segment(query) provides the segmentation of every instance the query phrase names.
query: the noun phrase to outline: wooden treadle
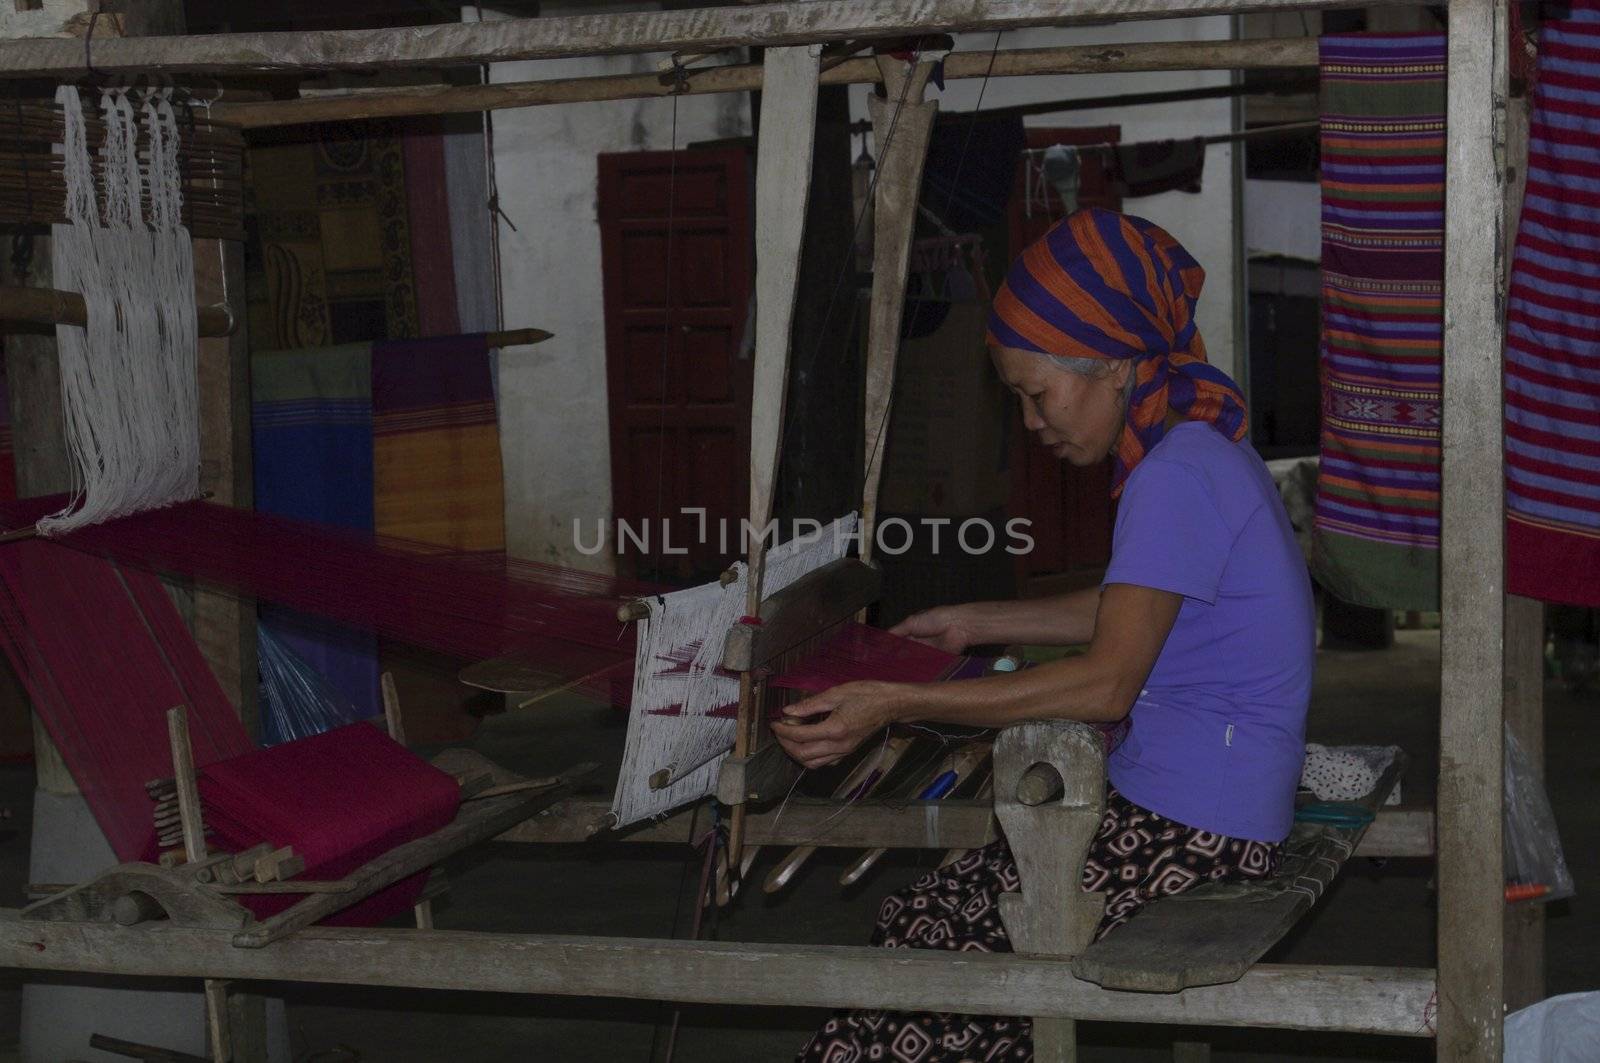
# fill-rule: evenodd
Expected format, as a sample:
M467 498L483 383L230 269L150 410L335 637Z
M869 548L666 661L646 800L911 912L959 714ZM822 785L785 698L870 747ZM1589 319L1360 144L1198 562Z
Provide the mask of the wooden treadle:
M1297 822L1286 842L1279 871L1273 878L1259 883L1202 886L1179 896L1155 901L1124 926L1089 947L1073 961L1073 974L1108 989L1172 993L1190 987L1231 983L1241 978L1315 903L1365 833L1368 825L1352 828ZM1407 758L1399 753L1369 796L1353 803L1375 812L1400 780Z

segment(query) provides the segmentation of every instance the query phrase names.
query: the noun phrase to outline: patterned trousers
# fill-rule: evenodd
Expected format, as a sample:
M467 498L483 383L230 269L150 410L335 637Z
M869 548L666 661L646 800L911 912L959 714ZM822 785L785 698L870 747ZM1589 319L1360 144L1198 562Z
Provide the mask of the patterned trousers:
M1104 937L1153 899L1180 893L1204 882L1268 878L1277 869L1280 845L1232 838L1194 829L1133 804L1109 786L1104 817L1085 859L1083 889L1107 893L1106 910L1096 936ZM871 943L878 946L995 952L1012 951L999 915L998 896L1020 890L1016 866L1003 838L931 873L884 899ZM1032 1060L1031 1021L1025 1017L1000 1017L856 1010L835 1013L799 1053L798 1060L825 1063L890 1060L896 1063L955 1063Z

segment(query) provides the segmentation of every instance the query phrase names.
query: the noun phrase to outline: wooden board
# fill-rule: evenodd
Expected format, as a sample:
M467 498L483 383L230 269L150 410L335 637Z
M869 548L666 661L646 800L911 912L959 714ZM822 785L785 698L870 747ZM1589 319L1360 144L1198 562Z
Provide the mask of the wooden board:
M362 89L289 99L231 103L222 99L211 108L215 118L247 129L388 117L465 113L543 105L760 90L763 73L760 63L688 68L683 83L655 74L626 74L473 85L429 85L389 89ZM953 79L1083 73L1215 69L1275 69L1317 66L1317 41L1310 37L1224 41L1194 41L1104 44L951 53L944 61L944 78ZM846 59L821 70L821 85L871 84L881 81L880 69L871 57Z
M1502 847L1503 779L1504 522L1502 348L1504 322L1504 145L1507 90L1507 9L1495 0L1454 0L1448 8L1445 241L1441 500L1441 712L1438 785L1439 843L1438 881L1439 1059L1499 1061L1503 1036L1504 877Z
M1150 992L1173 992L1190 987L1230 983L1242 977L1314 904L1365 833L1366 827L1348 828L1297 822L1285 844L1280 870L1271 880L1248 884L1204 885L1179 896L1156 900L1125 925L1089 947L1072 963L1075 975L1106 988ZM1370 796L1357 804L1374 812L1400 779L1406 759L1399 755Z
M778 945L402 929L309 928L266 949L234 949L229 931L183 929L152 924L126 928L103 924L27 923L0 909L0 962L12 967L139 977L214 977L509 993L683 1001L723 1005L768 1004L801 1007L864 1007L1149 1022L1330 1030L1426 1037L1435 977L1429 969L1259 965L1235 984L1162 995L1111 992L1073 978L1065 961L1013 955L862 947Z
M992 31L1033 26L1275 10L1313 10L1339 6L1338 0L1088 0L1067 6L1056 0L875 0L812 0L797 2L338 31L250 33L94 41L92 66L103 74L178 72L225 74L402 68L681 50L703 53L743 46L775 47L832 41L917 36L941 32ZM0 46L0 77L78 77L85 68L83 41L41 40L13 41ZM1418 0L1374 0L1371 7Z
M847 806L837 801L793 796L779 808L752 810L747 819L747 839L754 845L814 845L843 848L912 848L936 850L978 848L998 837L990 801L951 797L940 802L862 800ZM1422 858L1432 856L1433 809L1425 805L1383 810L1356 848L1356 856ZM559 844L586 841L593 833L593 826L611 807L608 799L566 798L544 812L497 837L498 841L523 844ZM698 805L629 829L606 834L606 840L650 844L693 844L703 836L710 812ZM434 765L453 770L438 757Z

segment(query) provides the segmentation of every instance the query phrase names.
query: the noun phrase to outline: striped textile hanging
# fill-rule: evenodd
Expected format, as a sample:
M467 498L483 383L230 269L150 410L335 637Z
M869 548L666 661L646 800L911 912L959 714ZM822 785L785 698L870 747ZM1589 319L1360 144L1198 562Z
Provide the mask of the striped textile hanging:
M1445 39L1442 35L1370 35L1326 36L1320 40L1322 100L1322 340L1323 416L1312 569L1320 583L1343 600L1362 605L1410 609L1437 609L1442 320Z
M1512 593L1567 604L1600 606L1600 10L1593 0L1578 0L1566 20L1546 23L1541 33L1539 82L1533 98L1527 183L1517 240L1508 306L1505 377L1506 425L1507 587Z

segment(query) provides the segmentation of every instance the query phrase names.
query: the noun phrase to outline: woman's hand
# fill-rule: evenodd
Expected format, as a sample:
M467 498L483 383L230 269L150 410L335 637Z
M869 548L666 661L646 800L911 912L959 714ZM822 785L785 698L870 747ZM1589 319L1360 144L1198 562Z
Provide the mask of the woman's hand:
M903 636L950 653L960 653L977 642L971 620L963 605L937 607L914 614L890 629L891 634Z
M904 685L872 681L859 681L840 685L785 708L784 719L771 724L773 733L788 754L805 768L819 768L835 763L894 720L905 689Z

